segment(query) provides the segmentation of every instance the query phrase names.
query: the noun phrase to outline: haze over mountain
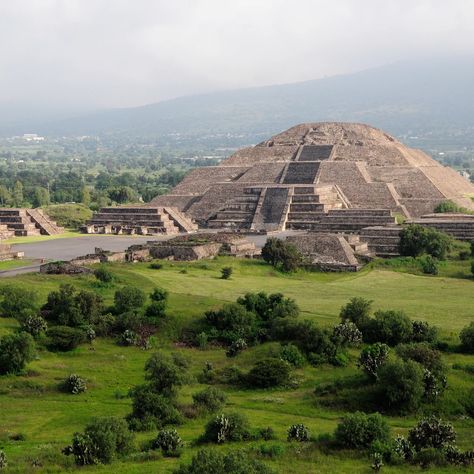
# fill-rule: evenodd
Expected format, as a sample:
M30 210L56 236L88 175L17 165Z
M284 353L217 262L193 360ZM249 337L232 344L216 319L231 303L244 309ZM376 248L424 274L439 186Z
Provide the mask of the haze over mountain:
M106 110L61 120L35 120L10 127L2 126L2 133L20 133L33 131L49 135L125 135L138 138L151 138L175 133L184 135L235 134L245 134L245 141L258 141L258 137L271 134L300 122L317 121L353 121L369 123L397 135L466 130L474 127L474 102L472 98L472 85L474 81L474 56L456 56L395 63L357 73L297 83L234 90L179 98L139 107Z

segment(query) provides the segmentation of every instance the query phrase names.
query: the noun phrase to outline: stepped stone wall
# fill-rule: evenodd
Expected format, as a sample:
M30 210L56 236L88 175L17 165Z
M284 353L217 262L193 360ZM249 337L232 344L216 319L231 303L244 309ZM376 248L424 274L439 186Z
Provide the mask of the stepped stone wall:
M4 231L12 232L14 236L49 235L55 235L64 232L63 228L59 226L48 216L41 209L11 208L0 208L0 234L4 234L4 238L8 238Z
M367 213L355 215L344 225L337 226L337 221L333 219L330 226L322 225L324 217L318 214L329 212L335 205L327 195L312 192L306 208L302 202L286 202L284 206L275 206L268 219L268 199L273 195L294 195L299 187L309 185L319 188L326 186L332 187L338 196L337 206L366 210L384 209L413 219L433 211L437 204L448 199L474 211L474 204L467 196L474 193L474 186L455 171L442 166L423 152L408 148L386 133L367 125L347 123L310 123L298 125L274 136L255 146L240 150L217 166L199 169L192 172L166 196L159 196L152 201L151 206L170 206L175 207L193 217L201 226L275 230L275 222L279 222L279 229L294 228L295 221L309 222L311 230L343 232L352 227L356 232L365 226L378 225L377 221L371 222ZM267 192L276 187L288 190L279 192L273 191L265 198ZM249 193L261 196L255 200L248 198ZM356 224L358 218L366 219ZM324 204L318 209L317 203Z

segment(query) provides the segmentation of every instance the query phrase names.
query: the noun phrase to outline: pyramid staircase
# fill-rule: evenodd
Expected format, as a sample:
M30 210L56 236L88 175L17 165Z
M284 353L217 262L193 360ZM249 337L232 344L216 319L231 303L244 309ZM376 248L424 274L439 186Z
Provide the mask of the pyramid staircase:
M60 234L64 232L64 228L59 226L47 216L39 209L26 209L26 214L35 225L39 229L41 234L46 235L55 235Z
M209 228L249 229L252 223L259 200L262 192L262 188L245 188L242 195L234 198L226 204L224 208L216 213L207 223Z

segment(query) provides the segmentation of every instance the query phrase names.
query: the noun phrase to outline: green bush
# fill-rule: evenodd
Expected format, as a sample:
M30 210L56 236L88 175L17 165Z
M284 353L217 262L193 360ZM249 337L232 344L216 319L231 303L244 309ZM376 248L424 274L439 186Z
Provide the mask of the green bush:
M427 322L423 321L419 321L415 320L416 321L412 321L412 342L424 342L433 343L437 341L438 337L438 331L436 327L430 326Z
M21 322L25 320L29 317L36 314L39 306L38 301L38 296L36 292L23 287L17 287L8 285L0 288L0 297L2 298L0 301L0 314L2 317L15 318Z
M451 249L453 240L449 235L430 228L415 224L410 224L403 229L400 234L400 239L399 248L401 256L406 256L417 257L425 253L441 260L445 259L448 252Z
M27 332L35 338L46 332L48 326L46 321L40 316L35 314L27 317L20 322L21 328L22 330Z
M47 321L59 326L66 326L77 327L85 324L89 324L98 319L102 313L103 309L103 302L101 297L95 293L83 290L79 291L73 286L69 284L64 284L60 286L58 291L53 291L48 295L47 302L42 309L42 313Z
M397 311L389 310L387 311L376 311L374 319L370 320L365 329L363 330L364 340L371 343L379 342L394 346L401 343L410 341L413 336L413 323L403 311Z
M444 452L434 448L427 448L421 450L416 453L412 461L413 464L419 465L422 469L427 469L434 466L445 466L447 463L446 458Z
M243 351L248 348L247 344L244 339L240 338L238 338L231 343L227 351L226 352L226 356L229 357L234 357L236 356Z
M466 209L461 207L452 201L450 200L440 202L436 207L435 206L434 213L462 213L466 211Z
M362 335L361 331L357 328L356 324L352 322L347 320L337 325L333 328L332 339L334 343L338 346L344 347L351 346L355 346L359 345L362 341Z
M292 272L298 269L298 268L303 262L303 257L297 248L292 244L277 238L272 237L267 239L266 243L262 249L261 255L264 261L285 272Z
M372 306L372 301L359 297L353 297L346 305L341 308L340 315L341 321L344 322L349 321L353 323L360 329L364 327L369 319Z
M433 275L437 275L439 272L439 266L437 260L435 259L430 255L426 255L425 256L421 256L418 260L421 267L423 273L426 274Z
M43 208L46 214L60 226L68 228L76 229L85 224L85 222L92 218L92 211L87 207L81 204L58 204L56 205L51 205Z
M176 388L182 385L186 379L186 370L187 361L180 357L177 357L177 353L170 356L161 352L157 352L149 358L145 365L145 378L155 392L156 392L172 398L175 394Z
M201 450L193 457L189 465L183 465L177 470L173 474L273 474L273 471L260 461L251 459L245 451L234 451L227 453L209 450Z
M146 299L146 295L141 289L134 287L124 287L119 289L115 292L114 297L115 313L120 314L130 312L136 312L141 310L145 303Z
M249 424L247 418L243 415L239 413L229 413L227 414L221 414L210 420L205 427L205 431L201 438L201 442L206 442L221 443L245 440L250 437Z
M401 344L395 348L397 353L403 360L412 360L418 363L430 371L436 374L442 374L446 371L441 358L441 353L435 349L434 349L428 344L423 342L421 343L415 343Z
M152 443L152 449L161 449L164 456L171 457L179 457L181 453L181 449L183 445L182 440L178 433L175 429L168 429L159 431L156 439Z
M26 364L32 360L34 355L35 347L34 341L31 335L25 332L22 332L14 334L8 334L0 338L0 375L9 374L18 374L24 369Z
M46 333L47 339L46 345L50 350L65 351L73 350L86 340L86 333L81 329L65 326L53 326L48 329Z
M280 386L284 386L288 384L290 380L290 367L287 362L277 358L266 358L256 362L254 366L247 375L246 379L249 386L259 388L264 388Z
M272 440L276 439L276 435L272 427L265 427L267 428L263 428L259 429L258 434L258 438L260 438L266 441Z
M182 417L175 405L174 401L168 397L155 391L148 385L140 385L135 387L129 392L132 399L132 412L126 418L131 430L136 431L149 430L155 428L160 429L167 425L181 423Z
M151 269L158 270L163 268L163 264L158 262L151 262L148 267Z
M63 450L64 454L74 456L77 465L108 464L117 458L129 454L133 447L133 436L128 429L126 422L123 419L110 417L96 419L87 425L83 434L79 433L74 433L72 444Z
M440 419L434 416L430 416L419 421L417 425L409 431L408 440L417 452L425 448L431 448L440 449L455 443L456 438L456 434L453 426L449 423L444 422Z
M471 255L471 252L467 250L461 250L459 253L459 259L462 261L470 260L469 259Z
M104 266L101 266L96 269L95 268L94 274L95 278L103 283L109 283L113 282L114 278L113 274L109 269Z
M218 388L212 387L208 387L203 390L192 395L194 406L199 410L211 413L221 409L226 402L227 398L224 392Z
M118 341L120 345L127 346L134 346L138 342L138 338L137 334L133 331L129 329L126 329L121 335L119 341Z
M280 318L296 318L299 313L299 308L295 300L286 297L280 293L276 293L268 294L264 292L257 293L246 293L244 296L237 299L237 303L245 307L248 311L252 312L263 322L268 322Z
M302 367L306 362L306 358L301 352L296 345L290 343L288 344L282 345L279 354L279 358L288 363L294 367Z
M459 336L461 343L461 349L465 352L470 353L474 353L474 322L471 322L470 324L462 329Z
M4 452L5 451L0 450L0 469L3 469L7 467L8 465L7 457L6 456Z
M345 415L335 430L335 440L341 447L351 449L368 449L374 441L387 442L390 438L390 431L389 426L385 419L378 413L368 414L360 412Z
M226 280L230 278L233 272L233 271L232 267L223 267L221 270L221 279L222 279Z
M309 430L305 425L301 424L295 424L290 426L287 432L287 440L289 441L306 442L310 440L310 434Z
M77 374L71 374L62 382L61 386L62 390L68 393L75 394L79 394L87 390L87 386L85 380Z
M416 410L420 405L425 392L424 381L424 373L422 367L417 363L410 360L406 361L396 360L385 364L378 370L378 385L380 392L380 401L390 409L402 412L410 412Z
M371 378L376 379L378 378L378 372L381 366L385 363L388 357L389 348L386 344L380 343L377 343L364 347L360 354L358 364Z

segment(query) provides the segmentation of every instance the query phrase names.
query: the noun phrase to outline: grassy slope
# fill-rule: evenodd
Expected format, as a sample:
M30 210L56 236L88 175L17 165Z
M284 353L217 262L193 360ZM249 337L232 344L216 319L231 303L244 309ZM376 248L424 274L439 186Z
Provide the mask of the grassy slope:
M325 325L335 323L340 306L353 296L360 295L373 299L375 308L402 308L413 318L425 319L442 328L444 336L449 338L473 318L469 303L472 299L473 282L467 279L422 277L393 271L372 270L354 274L299 273L292 276L282 276L259 262L220 259L213 262L185 264L165 264L161 270L151 270L144 264L110 266L120 279L113 288L99 290L109 302L116 287L129 283L148 290L158 285L170 290L169 314L183 322L200 316L205 309L234 299L246 291L280 291L295 298L302 308L304 317L313 318ZM69 442L73 432L81 429L94 415L125 415L129 410L130 400L123 397L130 387L142 380L144 364L150 353L134 348L119 347L109 340L99 340L92 348L86 345L68 354L39 353L39 359L30 364L28 376L0 378L0 404L3 408L0 429L0 442L9 458L12 472L29 472L31 459L39 458L50 473L63 471L71 461L60 454L60 448ZM309 367L297 372L304 379L297 390L254 391L226 389L229 394L228 410L237 409L247 414L254 427L273 426L281 443L285 446L286 428L294 422L305 422L315 435L333 430L342 412L318 406L312 394L316 383L355 373L355 361L347 368ZM281 472L289 473L314 472L328 473L347 472L368 472L368 460L347 454L328 457L315 449L296 453L293 448L287 448L286 454L269 463ZM221 349L203 351L182 349L192 360L192 374L197 375L206 361L212 361L216 367L235 364L245 369L261 354L269 350L268 344L247 351L232 361L227 359ZM169 472L180 462L171 458L152 462L135 459L94 470L121 473ZM31 275L23 275L0 283L35 287L44 299L48 292L64 281L64 277ZM89 381L89 391L76 397L57 392L57 385L66 375L73 372L79 373ZM206 417L189 421L178 429L184 440L190 444L202 432ZM470 420L455 420L462 446L466 447L474 445L474 423ZM473 386L472 377L460 371L450 371L450 390ZM390 422L396 432L403 432L414 423L415 417L406 419L390 418ZM194 382L181 389L182 402L190 403L192 393L203 387ZM79 287L97 289L92 277L69 278ZM234 267L234 275L227 281L219 279L219 268L230 264ZM0 334L14 330L15 321L2 319L0 323ZM162 333L156 344L166 350L175 349ZM472 361L472 357L451 354L447 363ZM25 433L26 441L11 441L7 436L12 433ZM189 459L196 448L185 449L182 460ZM406 466L399 468L383 468L390 472L407 472ZM153 432L138 435L139 440L151 439ZM469 272L467 263L460 269ZM260 443L245 443L246 447ZM188 273L180 273L185 267Z

